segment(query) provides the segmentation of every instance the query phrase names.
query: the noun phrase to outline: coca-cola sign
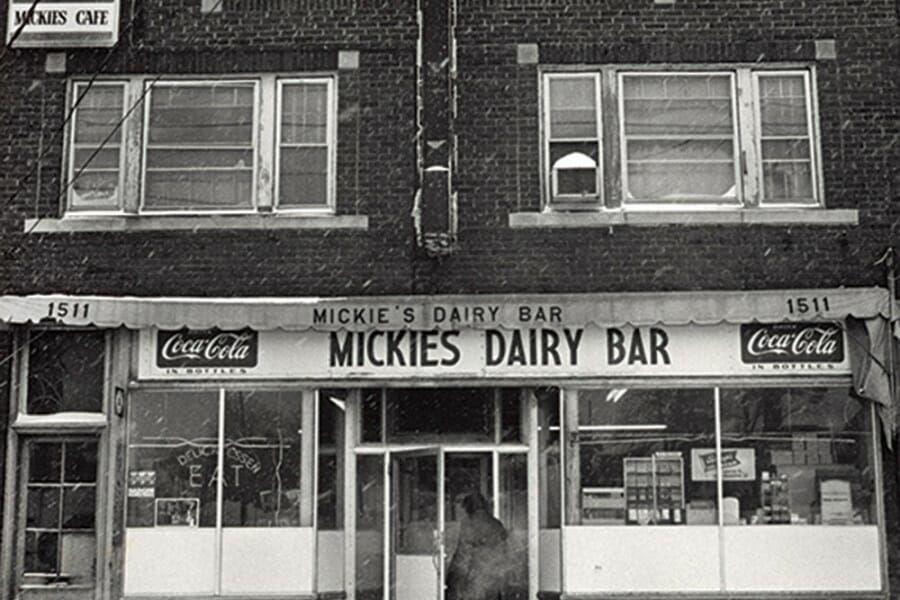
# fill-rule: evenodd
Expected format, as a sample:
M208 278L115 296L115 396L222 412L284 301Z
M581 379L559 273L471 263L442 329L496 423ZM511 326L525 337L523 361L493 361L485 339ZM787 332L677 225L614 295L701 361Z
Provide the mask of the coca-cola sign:
M743 324L740 328L742 361L746 364L767 363L838 363L844 361L844 342L841 328L834 323L793 322L791 323L765 323Z
M199 330L159 331L157 337L157 351L156 356L157 366L163 368L208 367L256 367L258 359L258 341L257 332L247 329L236 331L225 331L217 329Z

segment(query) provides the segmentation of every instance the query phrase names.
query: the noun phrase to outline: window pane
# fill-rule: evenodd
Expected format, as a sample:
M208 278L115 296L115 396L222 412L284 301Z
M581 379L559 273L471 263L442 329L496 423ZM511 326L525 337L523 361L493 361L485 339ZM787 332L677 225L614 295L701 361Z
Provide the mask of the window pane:
M317 509L318 529L323 530L336 530L343 529L343 470L344 422L346 406L346 392L342 390L321 390L319 397L318 439L319 449L319 460L317 498L318 502Z
M76 184L81 183L81 177L89 170L102 170L110 172L117 176L117 172L119 164L119 147L108 143L103 149L98 151L92 148L79 146L74 149L74 167L75 171L82 171L82 175L79 178Z
M540 459L539 469L540 499L538 505L541 509L540 524L542 528L559 528L561 521L561 486L560 435L559 392L558 388L541 388L534 391L538 401L538 448Z
M781 75L777 76L766 75L759 77L759 96L761 119L761 128L763 137L776 136L808 136L807 119L807 106L804 76L799 75L785 76Z
M814 203L815 199L812 187L812 175L810 162L806 161L785 162L771 161L763 161L764 196L767 201L774 202L784 201L791 202L801 202Z
M528 596L528 529L527 458L525 454L499 454L499 518L508 532L507 545L507 556L508 564L504 565L509 571L506 577L506 586L502 595L504 599L526 600Z
M761 140L761 164L763 180L763 198L766 203L816 203L813 181L811 134L808 121L808 103L805 75L770 75L758 76Z
M175 524L170 521L175 517L193 519L199 511L199 527L214 527L216 519L216 470L218 451L218 392L186 392L141 392L132 395L129 410L129 435L127 525L131 527ZM190 499L193 504L186 502L179 503L177 499Z
M731 76L718 74L704 75L625 75L622 80L625 162L626 178L625 201L690 201L733 202L738 198L735 174L734 127Z
M517 388L500 388L501 412L501 425L500 442L523 442L522 427L522 414L521 391Z
M767 389L722 389L723 464L738 458L748 467L726 471L724 486L724 516L726 524L814 524L837 525L872 524L876 519L871 408L849 396L846 388L771 388Z
M164 210L202 210L250 208L252 204L252 169L218 171L208 170L198 170L188 171L169 169L162 171L151 171L147 172L144 207L149 209Z
M384 593L383 571L385 558L384 553L384 457L380 455L357 455L356 545L356 567L355 572L357 597L361 600L382 600Z
M28 486L28 495L26 524L27 528L52 529L59 529L60 490L59 486L45 487Z
M62 520L60 525L63 530L79 529L86 529L90 530L94 528L94 516L96 512L96 490L94 486L81 485L83 486L64 486L63 491L63 507Z
M577 444L580 457L580 479L581 523L589 524L711 524L716 522L716 484L687 476L692 447L715 447L714 393L711 389L619 389L582 390L579 395Z
M302 427L301 418L302 395L296 392L228 392L225 404L225 460L223 478L223 525L227 527L243 526L262 527L300 526L300 488Z
M253 204L252 189L254 166L254 130L255 86L251 83L218 83L212 84L157 85L151 92L149 124L147 135L146 180L144 207L149 209L200 210L250 208Z
M71 209L89 209L93 210L106 209L115 209L119 208L118 197L119 176L118 172L98 171L82 171L78 178L72 185L73 194L70 204Z
M29 482L61 482L62 467L62 443L56 442L33 442L30 447L31 451L29 465Z
M253 132L254 86L250 83L240 84L185 85L155 85L150 94L150 106L148 142L154 145L251 145Z
M624 116L626 134L669 134L676 135L719 134L729 136L733 134L731 91L731 77L726 75L628 75L623 78L623 88L625 112Z
M327 144L327 139L328 92L326 84L284 84L282 88L281 143L286 144Z
M550 130L550 139L569 138L591 138L596 139L598 134L597 117L596 80L592 77L562 78L553 77L549 80Z
M58 532L42 532L26 531L25 556L25 573L32 573L56 574L58 570L58 558L59 536Z
M28 389L27 412L31 414L48 414L70 411L98 412L102 410L104 373L105 338L103 332L64 332L43 330L32 333L29 349Z
M388 431L387 441L399 441L413 437L418 441L494 441L494 391L489 388L412 388L387 390L388 414Z
M378 443L383 441L382 422L382 394L381 389L363 389L362 408L361 441L366 442Z
M628 162L628 200L645 199L643 200L695 202L700 199L706 199L712 202L735 201L737 197L733 164L729 162L648 162Z
M92 441L86 441L84 442L67 442L65 446L65 451L66 461L64 473L64 481L69 483L76 482L87 482L92 483L97 481L97 467L98 447L96 442Z
M328 149L324 147L282 147L281 152L279 170L280 174L279 195L279 207L294 207L323 206L327 205L328 158Z
M253 153L251 149L209 149L181 150L165 149L163 150L150 150L147 155L148 165L153 169L173 169L177 170L210 168L231 169L252 169L253 163Z
M117 208L119 203L119 191L118 187L123 133L120 121L123 115L124 85L102 85L94 83L89 87L85 84L77 84L72 92L75 102L81 96L81 101L75 111L73 126L74 132L72 147L74 157L71 174L73 193L70 208L99 209ZM102 175L92 172L95 168L107 170Z

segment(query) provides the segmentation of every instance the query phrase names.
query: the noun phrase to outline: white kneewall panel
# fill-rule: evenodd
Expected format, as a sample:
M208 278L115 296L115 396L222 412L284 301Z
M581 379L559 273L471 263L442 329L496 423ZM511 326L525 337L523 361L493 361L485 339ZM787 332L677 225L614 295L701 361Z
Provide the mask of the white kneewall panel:
M211 594L215 592L216 554L215 550L216 533L214 528L161 527L157 528L128 528L125 537L124 595L181 594Z
M264 528L236 527L222 529L222 593L287 594L299 595L312 593L315 559L314 528L274 527Z
M318 531L317 583L317 591L322 592L344 591L344 531Z
M882 586L879 535L877 526L810 526L769 525L765 526L723 527L726 590L744 592L795 591L799 592L828 591L879 591Z
M561 537L559 529L541 529L539 536L539 563L540 567L539 580L539 587L540 591L561 592L560 569Z
M437 600L437 573L432 556L410 555L401 555L397 554L395 563L396 567L395 581L396 579L395 600Z
M715 592L720 590L718 528L714 526L580 526L565 528L563 564L565 587L564 594L599 594L611 592Z

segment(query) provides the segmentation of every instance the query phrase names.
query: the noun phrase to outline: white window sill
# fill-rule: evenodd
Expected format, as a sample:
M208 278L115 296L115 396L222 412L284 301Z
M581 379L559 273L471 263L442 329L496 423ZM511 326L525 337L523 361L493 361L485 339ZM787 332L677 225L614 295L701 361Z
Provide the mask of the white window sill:
M643 226L680 225L722 225L733 224L768 225L857 225L859 221L859 212L853 209L758 209L634 211L562 212L527 212L509 213L509 226L514 229L531 228L564 228L607 227L617 225Z
M24 230L27 233L86 232L122 231L164 231L214 229L245 229L262 230L285 229L347 229L364 230L368 229L368 217L364 215L301 215L271 214L241 214L236 215L84 215L69 216L57 219L25 219Z
M37 415L21 414L17 416L12 425L14 429L20 432L35 432L65 430L99 431L105 428L107 424L107 417L104 413L88 412L62 412L48 415Z

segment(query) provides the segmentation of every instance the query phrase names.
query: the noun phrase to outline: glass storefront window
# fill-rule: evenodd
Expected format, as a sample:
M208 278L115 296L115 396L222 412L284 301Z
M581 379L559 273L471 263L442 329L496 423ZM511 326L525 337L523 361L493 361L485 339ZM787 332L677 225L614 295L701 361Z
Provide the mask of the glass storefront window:
M300 396L295 392L228 392L225 399L223 493L223 527L296 527L300 525L301 436L302 432Z
M320 390L318 404L318 474L317 497L317 526L319 530L336 530L343 529L343 516L344 428L347 392L343 390Z
M579 516L582 524L624 525L671 524L711 524L716 522L716 482L696 481L687 475L691 448L713 446L715 434L714 395L712 389L643 389L615 388L580 391L578 397L577 452L580 457Z
M189 526L216 527L216 466L218 462L218 392L172 392L141 392L132 396L129 412L129 454L127 527Z
M875 485L872 465L873 447L870 409L848 394L847 389L829 388L770 388L766 389L725 389L721 390L723 483L724 487L723 516L725 525L752 524L792 524L855 525L875 523Z
M357 459L356 570L356 593L359 600L382 600L384 593L384 502L384 455L359 455Z
M523 443L525 435L523 403L520 388L399 388L379 390L363 390L362 400L360 440L364 443L439 443Z
M598 389L577 391L577 404L569 408L566 426L575 430L570 446L568 523L587 525L641 524L734 525L782 524L860 525L876 523L872 408L849 395L847 388L781 388L737 389ZM721 438L716 438L716 395L719 399ZM721 472L722 500L717 489Z
M227 392L223 408L219 391L154 391L134 394L129 413L128 527L186 526L191 527L215 527L219 509L224 527L296 527L300 525L301 434L301 396L295 392ZM222 473L218 468L220 452L224 455ZM223 489L221 501L216 499L219 483ZM221 407L224 423L219 423ZM224 425L224 434L220 440L220 430Z
M28 353L28 388L26 412L30 414L52 414L62 412L101 412L103 408L103 396L105 341L105 334L100 331L63 331L37 330L31 334Z

